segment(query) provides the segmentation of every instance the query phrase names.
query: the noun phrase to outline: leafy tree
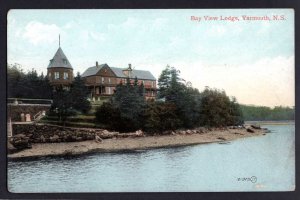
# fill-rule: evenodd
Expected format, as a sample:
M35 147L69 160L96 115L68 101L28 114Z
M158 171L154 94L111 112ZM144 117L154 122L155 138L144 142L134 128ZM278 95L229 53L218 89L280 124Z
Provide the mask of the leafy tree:
M101 106L97 108L95 115L96 117L96 121L104 125L109 129L121 130L122 128L122 122L120 110L118 108L114 107L112 103L110 102L104 102Z
M149 132L162 132L168 130L175 130L176 128L180 127L180 121L175 112L176 112L176 108L175 104L171 103L159 102L148 102L147 106L144 113L143 120L144 118L143 129Z
M201 97L200 116L200 124L204 126L219 127L233 125L238 125L243 123L243 119L241 113L237 104L235 98L231 101L229 97L226 95L225 91L222 91L215 89L206 88L201 94L202 98Z

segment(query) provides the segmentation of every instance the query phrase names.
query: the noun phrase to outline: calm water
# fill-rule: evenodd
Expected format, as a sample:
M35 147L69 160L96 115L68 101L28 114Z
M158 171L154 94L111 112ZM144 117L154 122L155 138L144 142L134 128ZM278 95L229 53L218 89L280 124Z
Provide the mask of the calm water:
M87 192L158 191L277 191L294 190L295 184L295 136L294 125L264 125L273 132L263 136L240 139L227 144L212 144L173 148L156 149L135 153L101 153L70 158L47 158L35 161L8 162L8 188L10 192Z

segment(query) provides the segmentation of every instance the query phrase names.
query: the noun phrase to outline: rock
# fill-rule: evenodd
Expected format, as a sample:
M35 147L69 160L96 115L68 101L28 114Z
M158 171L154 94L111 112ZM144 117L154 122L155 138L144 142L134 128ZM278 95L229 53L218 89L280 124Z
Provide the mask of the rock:
M217 139L224 141L226 140L226 139L222 137L218 137Z
M172 130L171 135L175 135L177 134L173 131Z
M26 135L24 134L18 134L12 137L16 138L26 138Z
M28 139L16 139L12 141L12 145L17 149L20 150L30 148L32 147L31 144Z
M143 131L142 130L138 130L134 133L137 134L135 135L139 137L144 135Z
M54 137L50 137L50 142L57 142L59 138L59 136L57 135L52 136Z
M190 130L188 130L187 129L186 134L191 135L193 132Z
M246 132L254 133L255 131L253 129L249 128L245 129L248 131Z
M97 135L95 135L95 141L99 143L102 143L103 140Z
M252 128L256 129L260 129L262 128L258 125L251 125Z
M13 146L11 142L7 141L7 150L10 155L10 153L14 153L19 150Z
M77 136L76 141L82 141L82 137L78 137Z

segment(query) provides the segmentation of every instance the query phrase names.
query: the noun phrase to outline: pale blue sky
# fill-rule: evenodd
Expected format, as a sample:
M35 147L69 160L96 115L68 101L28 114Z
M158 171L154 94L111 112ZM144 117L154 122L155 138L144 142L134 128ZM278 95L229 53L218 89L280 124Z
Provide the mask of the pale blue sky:
M202 90L206 86L223 89L230 95L236 96L240 103L271 106L280 105L294 106L294 13L292 9L204 10L199 9L181 10L170 10L11 10L8 15L8 63L19 63L26 69L34 68L45 73L50 59L53 57L58 47L58 34L61 34L61 46L76 72L83 73L89 66L94 66L96 61L117 67L125 67L130 63L137 69L143 69L151 71L157 78L164 67L168 64L177 68L182 72L182 77L192 82L193 86ZM284 15L285 21L242 21L242 15L255 16L263 16ZM203 16L238 16L240 21L204 21ZM192 15L203 18L200 22L190 20Z

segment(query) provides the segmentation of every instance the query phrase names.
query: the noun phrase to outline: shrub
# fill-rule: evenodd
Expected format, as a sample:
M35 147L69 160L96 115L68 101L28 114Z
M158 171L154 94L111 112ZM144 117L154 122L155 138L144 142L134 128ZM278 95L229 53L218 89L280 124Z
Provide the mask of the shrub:
M148 102L146 110L145 108L144 117L144 124L143 128L145 131L152 132L162 132L166 130L174 130L180 127L181 123L175 112L176 112L176 105L172 103L156 102Z

